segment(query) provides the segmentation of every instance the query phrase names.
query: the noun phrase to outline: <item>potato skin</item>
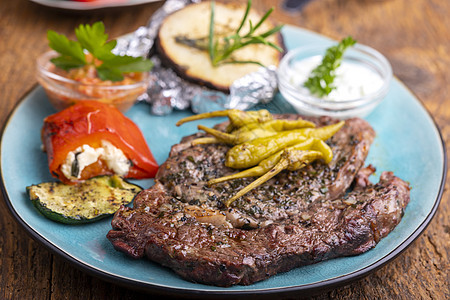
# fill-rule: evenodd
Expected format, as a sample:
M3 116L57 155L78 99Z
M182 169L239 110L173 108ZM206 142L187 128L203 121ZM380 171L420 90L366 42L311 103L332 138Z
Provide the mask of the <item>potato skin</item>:
M175 36L186 36L194 39L208 36L210 11L210 2L202 2L197 4L192 4L166 17L159 30L155 45L156 51L165 66L171 68L181 77L186 80L202 86L228 93L231 85L235 80L259 69L259 64L230 64L214 67L211 63L207 52L175 42ZM245 4L239 3L226 3L216 2L215 9L215 33L223 32L227 35L234 31L239 25L245 10ZM277 66L285 51L281 52L264 45L251 45L236 51L233 55L238 60L255 60L267 66L272 65ZM282 34L278 32L267 39L285 50ZM249 16L254 25L263 16L252 9ZM266 20L260 30L265 31L274 27L270 20ZM242 30L246 29L247 23Z

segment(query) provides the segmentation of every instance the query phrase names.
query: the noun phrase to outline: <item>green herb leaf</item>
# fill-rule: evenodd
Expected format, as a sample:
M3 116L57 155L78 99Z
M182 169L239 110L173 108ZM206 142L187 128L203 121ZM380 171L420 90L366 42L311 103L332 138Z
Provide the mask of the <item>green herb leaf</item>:
M123 74L131 72L145 72L150 71L153 65L151 61L143 57L119 56L114 54L112 51L116 46L117 42L115 39L108 42L108 36L105 32L105 28L103 22L97 22L92 25L81 25L74 30L78 41L69 40L66 36L57 33L51 30L48 31L47 35L50 47L61 55L51 60L57 67L66 70L83 67L88 64L93 64L100 79L105 80L118 81L123 80ZM94 62L88 63L85 57L85 52L91 53L96 59L101 61L101 65L95 65Z
M212 1L210 5L211 5L210 23L209 30L208 48L208 52L210 57L210 60L212 61L214 60L214 56L215 48L216 48L214 44L214 28L215 8L215 1ZM239 27L238 31L240 29Z
M249 24L249 32L244 35L240 35L240 32L247 20L252 2L248 0L246 10L238 28L233 34L222 38L222 40L216 39L214 32L214 26L215 4L214 0L211 3L211 10L209 30L209 35L208 52L213 66L217 66L221 64L240 63L252 63L261 65L261 63L254 61L240 61L232 59L231 56L233 52L239 49L252 44L263 44L273 48L279 51L283 50L276 45L266 40L267 37L281 30L282 25L274 27L274 28L262 34L255 34L255 32L269 16L272 13L273 9L268 10L265 14L254 27L250 19L248 22Z
M82 67L86 64L85 62L81 62L77 59L73 57L69 56L58 56L60 57L52 58L50 61L57 67L66 71L74 68L78 68Z
M336 77L335 72L337 68L341 65L342 58L346 49L354 45L357 42L352 37L348 36L342 40L339 44L331 47L327 49L325 54L320 65L313 69L309 78L304 84L305 87L309 89L312 94L322 97L327 95L336 88L333 84L335 77Z
M102 65L102 66L96 68L98 76L100 79L105 81L108 80L115 81L119 81L123 79L122 73L119 70L108 68Z
M47 37L49 41L49 46L54 50L62 55L51 60L56 66L62 69L67 70L73 68L81 67L86 64L85 55L81 46L78 42L73 41L69 40L66 36L58 34L54 31L50 30L47 33Z
M150 70L152 67L152 62L149 60L142 57L122 56L115 56L104 60L102 66L105 67L115 69L119 71L124 73L129 72L142 72Z

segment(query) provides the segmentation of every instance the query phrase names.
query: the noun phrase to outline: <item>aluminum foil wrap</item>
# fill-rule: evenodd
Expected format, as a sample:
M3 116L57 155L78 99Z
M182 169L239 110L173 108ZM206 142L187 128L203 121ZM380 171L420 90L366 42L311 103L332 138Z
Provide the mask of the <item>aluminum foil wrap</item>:
M273 66L260 68L257 72L251 73L235 81L230 88L229 94L203 87L189 82L179 77L172 69L162 66L160 59L156 53L150 57L154 64L149 81L149 87L146 93L139 97L138 101L145 101L151 104L151 113L158 115L170 114L174 110L184 110L189 108L195 113L200 113L217 110L234 108L244 110L254 106L259 103L267 103L271 101L277 90L276 68ZM149 21L148 25L140 27L136 31L117 40L117 45L115 49L116 54L136 56L148 56L151 51L161 23L166 16L192 3L200 2L200 0L167 0L161 8L156 11Z

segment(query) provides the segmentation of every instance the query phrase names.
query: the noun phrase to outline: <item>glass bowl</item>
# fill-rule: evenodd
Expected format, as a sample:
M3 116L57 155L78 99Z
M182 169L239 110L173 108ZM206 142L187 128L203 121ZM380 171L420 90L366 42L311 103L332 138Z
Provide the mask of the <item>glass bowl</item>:
M123 113L133 106L139 96L146 92L148 84L148 72L135 73L133 79L119 82L103 81L99 80L95 83L85 83L68 78L63 76L61 70L59 70L51 63L50 59L59 55L54 51L48 51L37 59L37 76L38 82L42 85L45 90L50 102L55 109L61 110L80 101L89 100L95 100L111 104L118 108Z
M306 115L326 115L338 118L363 117L369 114L384 98L388 92L393 75L391 65L385 57L377 51L367 46L356 44L345 51L341 66L337 70L338 75L335 80L336 85L339 90L333 91L329 96L321 98L313 95L302 85L315 65L319 64L329 45L299 47L290 51L283 57L277 70L278 85L280 92L287 101L295 108L298 113Z

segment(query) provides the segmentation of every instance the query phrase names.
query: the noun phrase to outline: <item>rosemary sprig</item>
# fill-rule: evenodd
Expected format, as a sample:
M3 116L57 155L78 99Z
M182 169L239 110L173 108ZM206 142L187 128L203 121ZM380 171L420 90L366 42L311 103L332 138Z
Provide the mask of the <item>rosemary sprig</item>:
M267 40L267 37L281 30L284 25L279 25L261 34L256 34L255 32L270 15L273 11L273 8L266 12L265 14L257 24L253 26L251 20L248 20L249 25L249 29L248 33L241 35L240 33L242 29L247 21L251 5L251 0L248 0L246 9L242 20L235 33L219 39L215 37L214 29L215 7L215 1L211 1L211 10L209 30L208 49L209 55L213 66L217 66L222 64L235 63L250 63L262 65L260 62L251 60L245 61L235 60L232 56L233 52L239 49L252 44L263 44L273 48L279 51L283 51L279 46Z
M325 54L320 65L313 69L309 78L304 84L305 87L309 89L312 94L322 97L327 95L336 88L333 84L334 80L336 76L335 72L337 68L341 65L342 58L344 53L346 49L354 45L357 42L352 37L348 36L342 40L339 44L331 47L327 49Z

